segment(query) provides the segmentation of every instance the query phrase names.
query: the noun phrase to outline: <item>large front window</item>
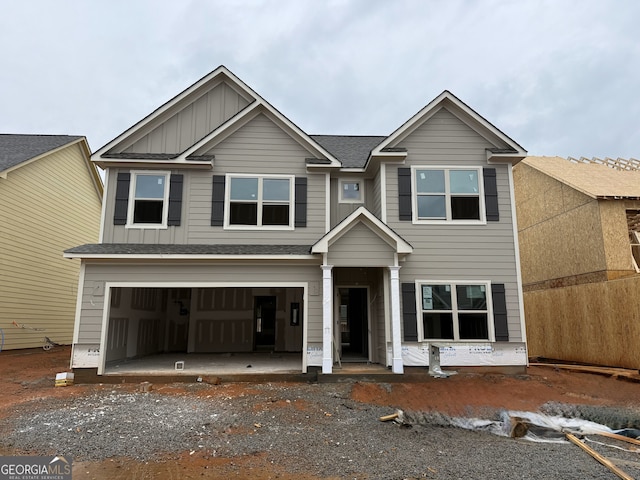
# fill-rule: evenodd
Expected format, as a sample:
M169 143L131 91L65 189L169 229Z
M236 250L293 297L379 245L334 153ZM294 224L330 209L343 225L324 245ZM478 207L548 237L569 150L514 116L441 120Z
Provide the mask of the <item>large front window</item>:
M292 227L292 215L293 177L259 176L230 176L228 180L229 184L228 206L228 226L251 226L279 228L284 227Z
M458 283L433 283L420 284L423 340L489 340L487 293L490 285L483 283L474 284Z
M482 221L482 199L480 189L480 169L475 168L463 169L452 169L422 168L418 167L413 170L415 212L417 221Z
M133 173L130 195L131 196L129 216L129 224L139 226L149 226L156 227L166 225L167 208L168 198L168 173Z

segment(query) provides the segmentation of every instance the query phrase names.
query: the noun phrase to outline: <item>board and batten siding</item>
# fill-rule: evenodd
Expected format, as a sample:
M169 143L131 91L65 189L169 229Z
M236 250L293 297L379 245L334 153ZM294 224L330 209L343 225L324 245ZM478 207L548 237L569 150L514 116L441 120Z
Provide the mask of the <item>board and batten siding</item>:
M149 132L124 149L125 153L181 153L221 125L248 105L248 101L223 82L198 98L155 127Z
M3 349L11 349L41 347L45 335L57 343L68 344L72 343L80 262L64 259L62 251L80 244L97 242L99 234L101 202L79 144L74 144L10 172L6 179L0 179L0 261L2 268L0 278L0 316L5 339ZM11 325L14 321L19 324L44 330L38 331L17 328Z
M165 243L216 244L312 244L325 233L325 199L326 193L325 174L307 174L305 159L312 155L264 115L260 114L207 153L215 155L213 170L173 170L172 173L183 173L183 193L181 225L160 229L127 228L121 225L113 226L113 217L117 171L110 172L109 181L110 186L106 202L104 243L140 243L161 244ZM307 178L307 226L291 230L243 229L233 230L211 225L212 186L213 176L227 174L264 174L291 175Z
M86 266L78 344L100 344L102 325L102 312L105 300L105 282L135 282L143 286L150 283L159 288L185 287L185 285L203 287L213 284L241 284L247 287L272 283L291 284L308 283L308 318L302 321L307 321L308 342L322 342L322 296L321 292L322 272L319 265L291 266L276 264L267 265L195 263L191 264L157 264L153 263L132 265L112 264L102 264L87 262ZM162 287L156 284L162 282Z
M384 165L387 181L387 224L414 247L413 252L401 266L400 279L402 283L418 280L488 280L492 282L505 284L510 341L521 341L523 337L520 315L516 263L516 254L509 182L509 165L493 164L489 166L496 169L498 197L499 220L481 225L429 224L414 224L410 221L400 221L398 207L398 165ZM396 146L407 148L408 154L404 167L419 166L459 166L486 167L486 149L494 146L445 109L442 109Z

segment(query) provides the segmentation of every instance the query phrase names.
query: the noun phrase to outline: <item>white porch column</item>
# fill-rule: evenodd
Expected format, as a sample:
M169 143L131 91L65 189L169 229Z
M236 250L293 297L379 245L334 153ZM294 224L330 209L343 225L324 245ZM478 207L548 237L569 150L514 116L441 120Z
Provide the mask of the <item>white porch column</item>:
M404 373L402 356L401 337L400 310L400 293L399 270L402 267L396 266L389 266L390 275L391 305L391 322L392 344L392 372L398 374Z
M332 265L322 265L323 277L323 343L322 366L322 374L328 374L332 373L333 357L332 359L333 345L333 333L332 329L333 323L333 294Z

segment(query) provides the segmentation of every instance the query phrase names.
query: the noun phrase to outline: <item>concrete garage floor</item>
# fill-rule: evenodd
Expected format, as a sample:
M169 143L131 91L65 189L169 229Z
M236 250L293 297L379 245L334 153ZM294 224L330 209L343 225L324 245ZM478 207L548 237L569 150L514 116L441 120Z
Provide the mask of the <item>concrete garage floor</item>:
M140 358L114 362L106 365L105 375L151 374L174 375L227 375L268 373L269 374L279 373L288 374L302 372L302 353L270 353L266 353L198 354L176 353L152 355ZM176 362L184 362L184 368L180 370L176 368Z

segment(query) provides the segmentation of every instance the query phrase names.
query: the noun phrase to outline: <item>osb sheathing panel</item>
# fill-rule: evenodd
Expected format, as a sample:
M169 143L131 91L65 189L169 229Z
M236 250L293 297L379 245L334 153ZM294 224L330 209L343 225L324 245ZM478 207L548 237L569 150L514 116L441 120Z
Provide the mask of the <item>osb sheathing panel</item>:
M640 368L640 349L637 342L640 337L640 299L637 294L640 288L640 275L614 281L586 284L576 286L529 292L524 294L525 312L529 355L535 357L543 357L576 362L636 369Z
M571 209L530 227L519 232L519 236L521 256L522 278L524 285L569 276L604 270L606 266L604 254L604 248L599 219L598 206L595 200L579 207Z
M514 169L516 208L518 219L523 285L570 276L605 270L606 266L603 242L599 219L599 212L596 200L526 165L520 164Z
M635 269L632 261L626 213L626 206L624 201L618 200L600 200L599 203L604 241L607 270L614 271L622 271L626 270L634 273Z
M561 190L561 184L557 181L546 175L524 164L518 164L514 169L514 181L516 204L516 210L519 229L523 230L556 215L563 210L559 201ZM555 198L557 201L550 201L550 198Z

